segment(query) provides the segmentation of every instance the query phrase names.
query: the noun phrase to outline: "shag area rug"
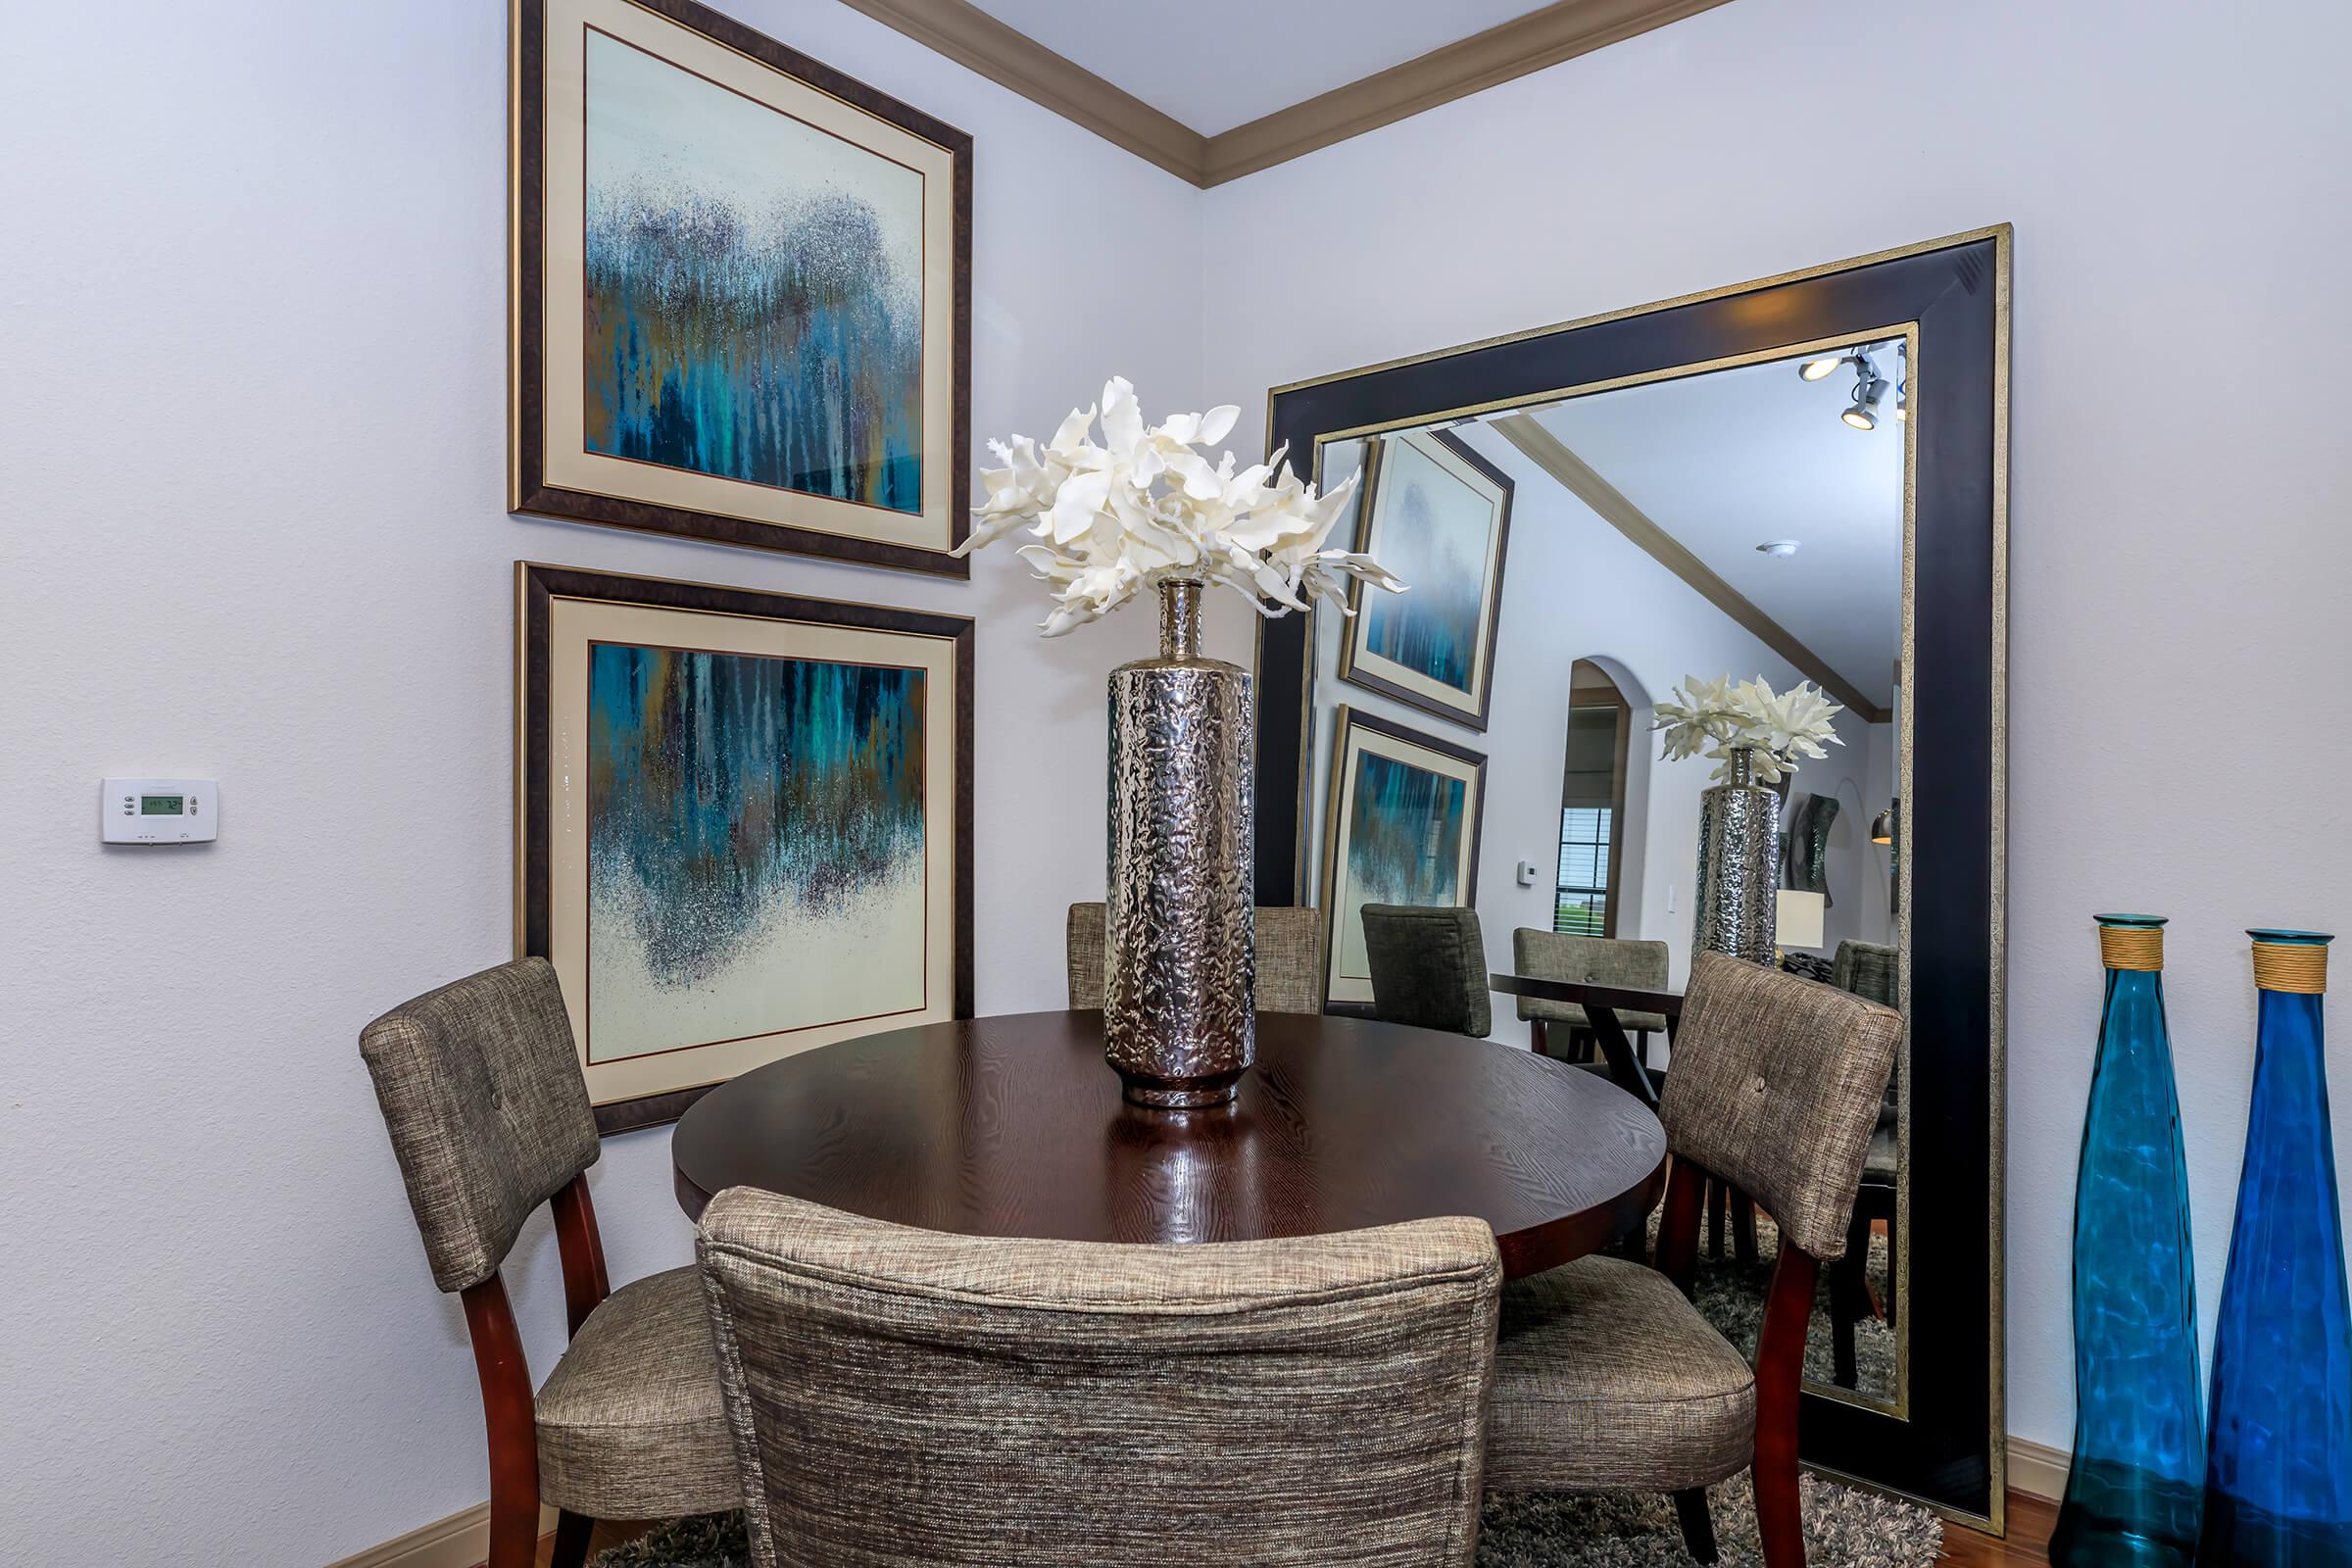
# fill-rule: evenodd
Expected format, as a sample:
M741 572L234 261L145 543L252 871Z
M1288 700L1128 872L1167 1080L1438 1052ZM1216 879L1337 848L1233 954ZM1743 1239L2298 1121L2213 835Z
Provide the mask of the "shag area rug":
M1708 1256L1703 1230L1693 1300L1703 1317L1741 1354L1753 1362L1767 1292L1778 1251L1778 1231L1769 1216L1757 1212L1758 1260L1752 1264L1738 1261L1728 1234L1723 1258ZM1891 1402L1896 1393L1896 1336L1882 1318L1866 1315L1855 1326L1856 1395ZM1834 1340L1830 1298L1831 1270L1822 1271L1806 1340L1805 1382L1824 1388L1834 1387ZM1887 1238L1874 1231L1866 1267L1875 1298L1886 1299L1888 1265ZM1652 1216L1652 1246L1657 1222Z
M1485 1500L1478 1568L1691 1568L1669 1496L1662 1494L1604 1494L1566 1496L1531 1494L1495 1494ZM1931 1568L1942 1543L1942 1523L1926 1508L1807 1476L1799 1478L1809 1568ZM668 1522L636 1541L604 1551L595 1568L749 1568L742 1515L729 1513ZM1747 1479L1743 1475L1711 1490L1710 1498L1722 1568L1761 1568L1762 1556Z

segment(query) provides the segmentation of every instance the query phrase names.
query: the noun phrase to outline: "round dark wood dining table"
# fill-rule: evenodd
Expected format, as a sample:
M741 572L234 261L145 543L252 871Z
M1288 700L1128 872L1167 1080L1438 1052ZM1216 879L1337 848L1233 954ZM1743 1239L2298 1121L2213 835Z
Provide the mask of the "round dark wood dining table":
M1260 1014L1256 1063L1230 1106L1177 1112L1128 1105L1103 1055L1101 1013L1074 1011L997 1016L889 1031L810 1050L753 1070L705 1094L684 1115L672 1136L676 1194L691 1218L725 1188L751 1186L895 1223L965 1235L1136 1243L1222 1242L1323 1234L1438 1216L1472 1215L1494 1229L1507 1277L1522 1277L1597 1250L1643 1219L1662 1192L1665 1137L1653 1112L1603 1078L1528 1052L1434 1031L1335 1016Z

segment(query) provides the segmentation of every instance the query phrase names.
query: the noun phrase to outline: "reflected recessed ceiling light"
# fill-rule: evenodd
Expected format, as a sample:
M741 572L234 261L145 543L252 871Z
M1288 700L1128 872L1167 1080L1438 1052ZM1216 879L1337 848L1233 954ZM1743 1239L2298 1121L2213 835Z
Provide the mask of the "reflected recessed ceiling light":
M1794 555L1800 547L1800 541L1783 539L1764 542L1754 546L1757 551L1773 558L1787 558Z

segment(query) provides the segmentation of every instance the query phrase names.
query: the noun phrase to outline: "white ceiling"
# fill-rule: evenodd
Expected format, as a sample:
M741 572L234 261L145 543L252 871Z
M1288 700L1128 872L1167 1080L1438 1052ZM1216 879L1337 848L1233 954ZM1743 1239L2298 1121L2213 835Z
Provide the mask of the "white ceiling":
M1159 0L974 0L981 10L1204 135L1213 135L1401 63L1542 7L1549 0L1193 0L1180 6Z
M1889 383L1876 431L1858 432L1838 419L1853 390L1850 371L1811 384L1800 379L1790 360L1597 394L1531 413L1649 517L1878 705L1890 707L1900 644L1904 424L1892 418L1899 363L1891 344L1874 353L1879 371ZM1775 539L1796 539L1802 547L1790 558L1768 558L1753 547Z

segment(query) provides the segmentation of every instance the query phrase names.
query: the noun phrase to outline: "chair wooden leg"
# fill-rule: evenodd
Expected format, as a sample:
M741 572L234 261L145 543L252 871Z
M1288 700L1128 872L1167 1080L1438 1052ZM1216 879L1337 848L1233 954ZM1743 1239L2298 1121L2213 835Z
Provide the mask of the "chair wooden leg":
M1760 1258L1755 1220L1756 1209L1752 1199L1743 1192L1733 1190L1730 1200L1735 1256L1741 1264L1755 1264Z
M1777 1258L1759 1337L1756 1379L1757 1396L1755 1449L1751 1469L1755 1506L1766 1568L1804 1568L1805 1559L1798 1488L1798 1413L1805 1333L1818 1277L1817 1259L1785 1242Z
M1718 1550L1711 1518L1708 1495L1704 1488L1694 1488L1672 1494L1686 1545L1690 1555L1700 1564L1715 1564L1718 1559Z
M595 1522L588 1517L563 1510L559 1515L548 1568L584 1568Z
M1898 1298L1900 1293L1895 1289L1893 1260L1899 1255L1896 1230L1898 1222L1895 1205L1890 1202L1885 1215L1889 1262L1889 1273L1882 1303L1884 1320L1891 1333L1897 1326Z
M1874 1315L1867 1283L1867 1263L1871 1224L1866 1212L1858 1208L1849 1224L1845 1255L1832 1265L1830 1298L1833 1346L1833 1380L1838 1387L1853 1390L1857 1385L1856 1326L1864 1317Z
M1710 1257L1720 1260L1725 1256L1725 1238L1728 1203L1728 1188L1720 1179L1709 1177L1707 1196L1708 1252Z
M462 1292L484 1399L490 1479L490 1540L485 1568L533 1568L539 1537L539 1487L533 1396L523 1350L502 1281L496 1275Z
M494 1471L492 1492L488 1555L482 1568L534 1568L539 1538L539 1503L535 1482L526 1490L518 1485L503 1485Z

